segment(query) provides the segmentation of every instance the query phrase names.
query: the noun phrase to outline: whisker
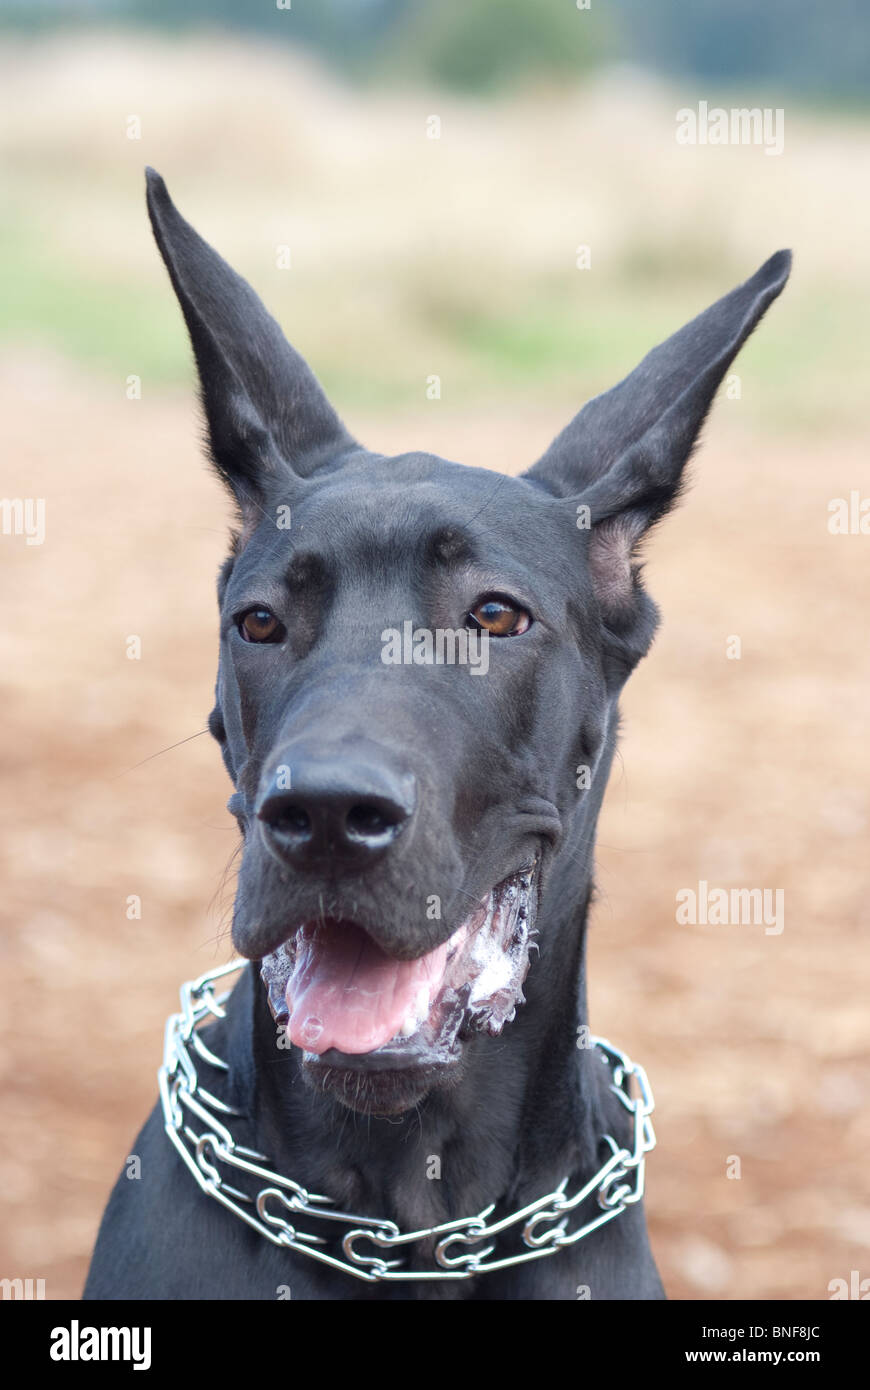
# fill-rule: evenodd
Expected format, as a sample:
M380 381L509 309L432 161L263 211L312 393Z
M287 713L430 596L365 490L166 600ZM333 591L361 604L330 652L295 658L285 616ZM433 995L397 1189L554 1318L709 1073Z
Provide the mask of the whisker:
M133 771L159 756L180 746L202 735L211 732L206 728L194 734L180 740L165 748L160 750L140 761L111 779L113 781Z

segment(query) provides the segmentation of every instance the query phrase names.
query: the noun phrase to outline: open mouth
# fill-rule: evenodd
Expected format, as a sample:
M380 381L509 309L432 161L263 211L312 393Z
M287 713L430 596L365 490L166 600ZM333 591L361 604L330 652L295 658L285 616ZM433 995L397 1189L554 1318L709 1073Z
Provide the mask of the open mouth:
M535 938L533 889L536 864L512 875L493 888L445 942L415 960L401 961L386 954L358 923L332 918L302 924L292 937L261 961L261 970L274 1020L285 1027L291 1042L304 1050L306 1061L346 1068L394 1070L456 1062L462 1039L477 1031L497 1036L523 1001L522 986L529 968L529 953Z

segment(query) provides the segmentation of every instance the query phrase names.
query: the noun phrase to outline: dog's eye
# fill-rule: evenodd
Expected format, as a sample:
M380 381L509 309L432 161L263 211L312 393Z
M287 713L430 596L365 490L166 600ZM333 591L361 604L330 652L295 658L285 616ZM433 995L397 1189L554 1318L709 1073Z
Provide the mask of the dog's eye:
M280 642L285 634L283 626L274 614L266 608L259 607L249 610L238 619L239 632L244 640L254 643L269 643Z
M487 595L467 614L466 625L488 631L493 636L505 637L519 635L528 629L532 621L529 613L509 598L501 595Z

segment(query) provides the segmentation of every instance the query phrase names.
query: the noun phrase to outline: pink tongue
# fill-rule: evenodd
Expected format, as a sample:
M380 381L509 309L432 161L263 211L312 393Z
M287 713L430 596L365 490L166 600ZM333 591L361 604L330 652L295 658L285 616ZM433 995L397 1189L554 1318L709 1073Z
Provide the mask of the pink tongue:
M334 1048L351 1055L371 1052L395 1037L409 1018L418 1019L429 1010L442 982L446 966L448 943L413 961L397 961L387 956L356 924L332 920L316 927L303 927L298 935L296 961L285 995L289 1013L288 1035L294 1044L317 1055Z

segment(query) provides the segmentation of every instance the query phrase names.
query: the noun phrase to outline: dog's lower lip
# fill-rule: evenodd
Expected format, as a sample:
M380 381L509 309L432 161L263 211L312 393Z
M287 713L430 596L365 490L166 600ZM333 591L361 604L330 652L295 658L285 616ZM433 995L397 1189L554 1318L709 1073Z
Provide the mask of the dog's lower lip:
M443 1069L452 1063L422 1063L415 1057L404 1058L390 1055L383 1048L367 1054L347 1054L335 1049L330 1049L322 1054L303 1052L303 1060L306 1066L352 1072L367 1072L371 1073L399 1071L408 1073L415 1072L423 1073L438 1068Z
M302 1049L306 1066L320 1070L331 1067L341 1071L403 1072L453 1066L460 1058L463 1041L474 1031L498 1035L523 1001L522 985L529 967L529 952L534 934L532 885L538 862L500 881L440 948L402 963L382 952L359 925L335 919L305 924L260 963L274 1020L285 1027L291 1042ZM361 975L357 974L357 950L365 954ZM349 954L354 964L347 975Z

